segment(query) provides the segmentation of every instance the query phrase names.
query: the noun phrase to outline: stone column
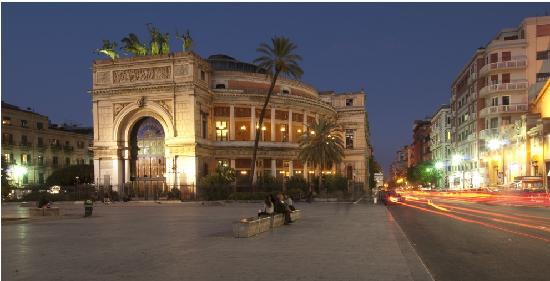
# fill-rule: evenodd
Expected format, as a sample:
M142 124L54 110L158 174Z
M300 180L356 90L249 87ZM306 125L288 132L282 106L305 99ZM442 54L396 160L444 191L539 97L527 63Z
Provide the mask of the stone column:
M293 139L293 132L292 121L293 123L292 115L292 111L290 108L289 112L288 125L288 142L291 143L292 143Z
M289 176L293 176L293 162L291 159L289 162Z
M275 108L271 108L271 140L272 142L276 140L276 136L275 115Z
M276 177L276 161L277 160L273 159L271 161L271 173L273 177Z
M235 159L231 159L230 162L230 166L233 170L234 169L236 168L236 164L235 161L236 163Z
M230 132L229 140L235 140L235 122L234 109L234 105L230 105L230 115L229 134Z
M255 106L251 106L251 112L250 135L250 140L255 140L256 129L255 112Z

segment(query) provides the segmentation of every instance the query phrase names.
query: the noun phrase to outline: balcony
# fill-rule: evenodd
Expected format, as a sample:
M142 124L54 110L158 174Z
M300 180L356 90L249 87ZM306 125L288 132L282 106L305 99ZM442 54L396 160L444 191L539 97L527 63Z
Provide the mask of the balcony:
M525 56L519 56L513 58L509 61L504 61L486 64L480 70L480 76L483 76L490 72L498 70L502 70L521 69L526 67L527 65L527 57Z
M70 145L64 145L63 148L64 151L67 152L72 152L74 151L74 147Z
M50 149L54 151L56 151L61 150L62 146L59 144L54 143L50 144Z
M499 114L512 113L523 113L527 112L528 108L528 104L511 104L513 105L508 105L492 106L481 109L479 113L480 117L481 118L485 117L489 115Z
M32 143L27 141L25 142L20 142L20 147L24 148L28 148L32 147Z
M497 128L492 128L488 129L482 130L479 132L479 139L483 139L485 140L497 138L499 133L499 129Z
M525 80L520 80L509 83L502 83L490 85L488 85L482 88L479 92L479 98L483 98L490 94L495 93L514 91L516 91L527 90L528 86L528 82Z

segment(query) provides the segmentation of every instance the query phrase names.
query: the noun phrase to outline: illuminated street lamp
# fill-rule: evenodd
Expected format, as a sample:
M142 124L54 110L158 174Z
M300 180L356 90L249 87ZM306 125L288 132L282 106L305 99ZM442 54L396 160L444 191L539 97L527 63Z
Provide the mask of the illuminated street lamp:
M19 165L16 165L11 168L11 172L13 179L14 177L16 181L19 187L20 187L21 183L20 181L22 177L24 177L28 172L28 171L27 167Z
M504 149L505 141L497 139L492 139L488 141L487 145L490 150L494 151L500 148L501 152L501 163L502 169L501 167L502 179L502 184L504 184ZM498 176L498 169L497 171L497 178Z

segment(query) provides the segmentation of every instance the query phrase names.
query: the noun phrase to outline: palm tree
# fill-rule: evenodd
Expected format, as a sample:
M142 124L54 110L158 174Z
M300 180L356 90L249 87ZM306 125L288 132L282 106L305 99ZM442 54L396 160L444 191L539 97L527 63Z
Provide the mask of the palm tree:
M271 78L271 84L267 94L259 117L258 128L262 128L264 118L267 106L273 93L279 75L295 79L299 79L303 73L303 71L297 63L303 58L293 52L297 49L297 45L293 43L286 37L280 37L276 36L271 39L271 45L262 42L256 51L262 55L254 60L258 67L266 71L266 75ZM252 186L254 192L254 179L258 146L261 130L256 130L251 167L250 186Z
M131 33L126 37L125 37L121 40L124 45L122 48L123 50L132 54L135 56L146 56L148 51L146 46L140 42L138 36L133 33Z
M305 132L300 139L298 159L304 163L308 163L313 164L313 167L320 168L321 172L325 169L341 162L344 152L344 146L342 138L342 129L332 120L321 118L316 122L310 125L309 132ZM322 188L322 173L319 179L319 187Z

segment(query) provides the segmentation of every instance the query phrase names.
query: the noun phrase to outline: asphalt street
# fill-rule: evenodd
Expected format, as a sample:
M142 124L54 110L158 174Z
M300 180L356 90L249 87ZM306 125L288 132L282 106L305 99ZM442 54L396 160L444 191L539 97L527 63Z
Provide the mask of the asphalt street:
M550 209L543 207L525 207L492 205L458 200L429 199L416 198L387 207L427 267L435 280L440 281L463 280L523 280L550 280Z

